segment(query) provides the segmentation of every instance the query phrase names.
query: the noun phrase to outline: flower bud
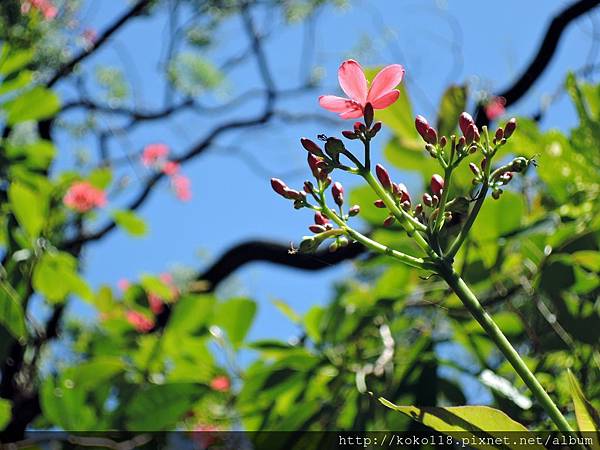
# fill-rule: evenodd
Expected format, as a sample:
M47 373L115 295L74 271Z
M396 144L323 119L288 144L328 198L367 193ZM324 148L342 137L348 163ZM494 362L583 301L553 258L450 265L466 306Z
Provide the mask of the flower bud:
M339 161L339 154L345 150L344 144L340 139L333 137L329 137L325 144L325 151L335 162Z
M407 187L402 183L398 183L400 184L394 184L394 192L395 196L399 198L402 203L405 202L411 202L410 196L408 192Z
M459 117L459 127L464 135L466 138L468 127L469 129L470 125L475 125L475 123L472 117L469 113L465 112L463 112Z
M506 139L510 138L516 129L517 127L517 122L515 118L511 118L507 123L505 126L504 131L504 136Z
M322 171L321 174L320 180L322 181L323 185L323 189L326 189L331 185L332 181L331 177L327 175L328 174L324 171Z
M424 193L422 199L424 204L427 206L431 207L433 204L433 200L430 194L426 193Z
M388 227L392 225L395 221L395 220L394 216L390 215L384 220L383 225L384 227Z
M382 199L378 199L374 201L374 206L378 208L386 208L386 206L383 200Z
M426 137L426 142L433 145L437 144L438 138L437 133L435 129L431 127L430 126L427 130L426 134L427 138Z
M309 226L309 230L314 233L318 234L319 233L325 232L326 230L324 226L314 224Z
M429 153L432 158L436 158L437 156L437 151L434 146L430 144L426 144L425 146L425 150Z
M328 250L333 253L333 252L337 251L337 250L339 246L337 239L336 241L333 241L329 246Z
M304 190L305 192L310 194L314 192L314 187L313 183L307 180L307 181L304 182Z
M370 128L373 122L374 116L374 112L373 107L371 103L367 103L364 108L364 116L365 124L367 128Z
M375 137L382 127L382 122L378 121L379 122L375 122L371 129L369 133L370 137Z
M354 140L358 138L357 134L353 131L348 130L344 130L343 132L342 130L342 135L346 138L352 140Z
M504 131L502 128L498 128L495 133L495 137L496 141L500 142L503 139L504 135Z
M512 161L511 166L512 171L521 173L525 168L527 168L529 164L529 160L523 157L520 157L516 158Z
M409 201L405 201L401 203L401 207L406 211L409 211L411 206L411 203Z
M493 199L498 200L503 191L501 189L497 189L493 191L492 194Z
M314 218L315 224L320 225L324 225L328 224L329 220L319 211L317 213L316 211Z
M444 179L438 174L434 174L431 178L430 185L431 191L436 195L441 195L442 190L444 187Z
M466 138L464 136L460 136L457 143L457 148L462 149L466 144Z
M353 217L359 214L360 212L360 206L358 205L353 205L349 210L349 216L352 217Z
M472 123L467 127L464 135L467 143L470 144L473 142L479 141L480 137L479 131L474 123Z
M447 142L447 140L446 136L441 136L439 140L440 147L444 148L446 146Z
M308 164L310 169L312 173L315 178L319 178L321 171L319 167L320 161L324 161L313 154L309 152L307 159Z
M513 176L512 172L506 172L499 176L498 180L502 182L504 184L506 184L512 180Z
M428 122L423 116L419 115L417 115L415 119L415 127L420 136L425 140L426 138L427 129L430 127Z
M311 140L307 138L301 138L301 143L304 148L310 153L314 155L319 157L323 157L324 156L323 152L319 146Z
M376 164L376 174L383 188L388 191L391 191L392 187L392 183L389 174L385 168L380 164Z
M322 240L320 239L316 239L312 236L305 236L300 243L298 250L302 253L310 253L315 252Z
M340 236L337 238L338 246L340 247L344 247L348 246L349 242L346 236Z
M481 173L480 172L480 171L476 165L474 163L470 162L469 165L470 170L472 171L475 176L479 177Z
M357 135L367 130L365 126L362 122L358 121L354 123L354 131Z
M340 182L335 182L333 185L331 190L334 201L338 206L342 206L344 202L344 191L343 187Z
M275 192L284 197L287 198L286 191L288 188L286 184L281 180L277 178L273 178L270 180L272 188Z
M418 216L422 214L423 210L423 205L420 203L416 205L414 211L415 215Z

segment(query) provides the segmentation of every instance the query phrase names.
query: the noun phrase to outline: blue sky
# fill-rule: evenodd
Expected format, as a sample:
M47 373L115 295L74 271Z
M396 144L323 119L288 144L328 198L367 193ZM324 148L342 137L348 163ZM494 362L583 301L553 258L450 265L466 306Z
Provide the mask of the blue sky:
M119 278L134 279L143 272L158 273L182 264L199 270L233 244L252 238L267 238L285 242L298 241L312 220L308 212L296 212L270 189L268 177L301 172L306 158L298 143L298 137L335 132L345 128L309 122L291 125L278 122L267 128L230 133L218 140L219 146L184 167L183 172L193 180L193 201L178 203L163 181L139 213L150 225L150 233L143 239L132 239L119 230L97 244L90 245L85 256L85 272L95 287L106 282L114 286ZM568 2L528 1L479 2L465 1L353 2L351 8L343 10L328 7L318 16L315 51L312 64L323 71L324 93L335 93L339 61L352 56L366 65L404 64L407 72L407 86L414 103L414 112L433 117L440 96L448 83L469 83L482 89L503 90L524 68L537 48L549 19ZM331 297L333 282L353 273L350 262L321 272L304 272L255 262L234 274L225 289L246 294L259 301L259 314L251 336L289 338L295 330L269 301L282 298L300 312ZM125 74L133 84L137 103L147 108L159 107L164 89L160 68L166 26L164 13L136 20L114 38L114 42L85 63L85 71L91 73L98 65L125 66ZM526 98L508 111L512 115L535 113L544 98L557 92L568 69L576 69L597 60L591 41L594 26L588 16L568 28L552 64ZM138 128L127 140L115 139L111 150L117 155L140 150L145 144L158 141L168 143L176 154L181 153L221 120L211 115L181 114L170 120ZM260 29L275 28L265 44L277 88L292 88L299 83L302 24L286 27L259 14L256 18ZM85 2L81 18L84 25L100 30L129 5L125 1L97 0ZM245 63L229 75L222 97L233 97L261 83L255 65ZM241 23L235 18L224 26L209 57L218 61L240 48ZM551 106L542 126L567 129L575 120L565 95ZM320 113L315 93L278 104L280 108L295 113ZM77 142L63 132L58 142L64 164L72 163L74 151L93 142ZM251 117L261 110L261 102L251 100L230 116ZM135 185L146 175L140 166L126 168ZM252 169L239 153L258 159L264 168L264 174ZM420 189L414 176L405 173L401 177L412 190ZM301 185L302 174L285 178L292 184ZM71 91L63 85L62 93L67 98ZM208 98L207 102L218 102L219 98ZM84 314L84 309L74 309L75 313Z

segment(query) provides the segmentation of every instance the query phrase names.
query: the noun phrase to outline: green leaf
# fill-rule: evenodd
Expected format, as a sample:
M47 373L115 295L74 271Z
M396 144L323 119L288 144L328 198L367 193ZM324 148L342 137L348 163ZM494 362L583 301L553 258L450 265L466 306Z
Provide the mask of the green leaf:
M460 86L454 85L447 88L442 97L438 112L437 125L438 135L443 136L444 135L448 137L455 133L457 127L459 115L465 110L466 104L466 98L467 94L465 86Z
M214 323L225 330L232 344L235 348L239 347L249 330L255 316L257 308L256 303L252 300L245 298L235 298L216 305Z
M197 385L185 383L176 383L164 385L151 385L140 389L126 407L126 415L127 419L126 428L130 430L139 430L144 431L161 430L171 428L180 419L182 415L189 411L205 389Z
M8 195L11 207L19 223L32 239L37 238L42 230L47 212L47 204L46 197L19 182L12 182L9 187L8 191Z
M37 86L28 91L5 103L2 107L6 111L8 124L11 125L31 120L38 120L51 117L57 113L60 107L60 101L58 96L52 91L40 86Z
M498 201L490 199L485 202L475 222L471 231L471 235L481 242L495 240L500 237L516 230L521 226L522 219L525 210L522 196L512 192L504 192Z
M517 432L524 433L528 430L522 425L512 419L502 411L485 406L434 407L398 406L383 398L378 398L382 404L407 416L435 430L456 438L459 442L463 438L475 439L468 444L479 449L497 449L495 445L478 444L476 437L502 438L508 432ZM517 443L513 445L504 443L503 448L523 448ZM527 448L543 450L543 445L532 445Z
M32 60L35 54L35 50L33 48L21 50L12 50L6 44L2 49L2 53L0 57L0 76L6 76L23 68Z
M0 430L4 429L4 428L10 421L12 415L12 411L11 402L5 399L0 398Z
M48 252L43 254L35 266L33 272L32 283L35 290L46 298L50 303L59 303L63 301L69 293L73 293L87 300L93 299L93 293L86 282L81 278L77 271L77 260L72 256L64 252Z
M572 256L573 260L578 264L590 271L595 272L600 272L600 252L595 251L591 250L583 250L573 253Z
M33 73L30 71L23 71L13 78L3 81L0 85L0 96L5 94L25 87L32 81L33 77Z
M162 299L169 301L173 299L174 294L172 288L163 281L158 277L146 274L143 274L140 278L140 283L141 285L147 293L151 293L156 295Z
M23 308L13 288L9 285L7 281L0 281L0 322L15 338L19 339L25 337L26 333L25 317Z
M148 227L144 220L140 218L137 214L132 211L126 210L118 210L113 212L113 217L118 226L119 226L132 236L140 237L146 235L148 231Z
M321 320L324 314L324 309L316 304L315 306L311 307L304 317L304 325L307 333L313 342L318 343L321 341Z
M97 419L93 409L87 401L87 391L76 386L68 374L64 374L68 376L61 376L57 378L51 377L46 378L42 383L40 391L40 400L41 408L45 418L51 423L66 430L73 430L84 431L92 429L97 423Z
M294 311L292 307L288 304L282 300L273 300L272 302L276 308L294 323L299 323L301 320L301 318L296 311Z
M112 169L105 167L103 168L98 168L94 170L89 174L87 178L90 183L97 188L102 190L106 190L109 186L112 180Z
M600 431L600 417L598 413L584 395L582 390L577 380L571 371L567 370L570 390L575 410L575 414L579 431L584 432ZM594 449L600 449L599 439L597 435L595 441Z

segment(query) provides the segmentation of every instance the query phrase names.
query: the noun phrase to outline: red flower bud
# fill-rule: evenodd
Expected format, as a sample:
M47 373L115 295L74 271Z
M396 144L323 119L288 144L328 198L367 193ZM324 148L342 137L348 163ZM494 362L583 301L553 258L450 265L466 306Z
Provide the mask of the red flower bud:
M321 148L315 143L311 140L307 138L301 138L301 143L304 148L310 153L314 155L319 157L323 157L323 152Z
M441 136L439 142L441 147L443 148L445 147L447 143L447 139L446 136Z
M272 178L271 181L271 185L274 191L285 198L289 198L287 192L289 189L285 183L281 180L277 178Z
M427 131L430 127L428 122L423 116L419 115L417 115L415 119L415 127L420 136L425 140L426 140L426 135Z
M360 132L364 132L366 128L364 124L361 122L358 121L354 123L354 129L355 133L359 134Z
M309 226L309 230L314 233L321 233L325 231L326 231L325 227L321 225L317 225L315 224Z
M377 164L376 167L376 174L383 188L388 191L391 191L392 187L392 183L388 172L387 171L381 164Z
M517 123L515 118L511 118L507 123L505 126L504 131L504 136L506 139L510 138L516 129L517 127Z
M401 203L408 202L410 203L411 201L407 188L403 183L398 183L400 184L394 184L394 193L396 197L400 198Z
M370 128L373 122L374 116L374 112L373 107L371 103L367 103L364 108L364 116L365 124L367 128Z
M335 182L333 185L331 190L334 201L338 206L342 206L344 201L344 195L343 197L344 191L343 187L340 182Z
M433 200L430 194L426 193L424 193L422 198L423 202L426 206L432 206L433 202Z
M386 206L383 200L382 199L378 199L374 201L374 206L378 208L386 208Z
M319 166L319 165L322 160L311 153L309 153L307 158L308 164L312 173L315 178L319 178L320 172L321 172Z
M472 117L469 113L465 112L463 112L459 117L459 127L466 138L467 134L467 131L470 125L475 125L475 123Z
M353 205L349 210L349 216L353 217L354 216L358 215L360 212L360 206L358 205Z
M502 128L498 128L495 133L495 138L498 142L502 140L504 136L504 131Z
M329 223L329 220L320 212L316 212L314 218L315 224L324 226L325 225Z
M470 124L467 128L465 134L466 142L469 144L475 141L479 141L480 137L480 135L478 129L475 124Z
M343 132L342 130L342 135L346 138L352 140L354 140L358 138L355 131L345 130Z
M423 207L421 203L417 204L414 210L416 216L420 215L423 211Z
M426 141L428 143L434 145L437 143L438 139L437 133L435 129L431 127L430 126L427 130L426 135L427 136Z
M307 180L307 181L304 182L304 190L305 192L310 194L311 193L314 191L314 187L313 183Z
M384 227L388 227L392 225L395 221L395 220L394 216L389 215L384 221L383 224Z
M444 187L444 180L439 174L435 174L431 177L430 186L431 190L434 194L439 196L441 194L442 190Z
M381 130L382 126L382 122L378 121L372 127L370 131L370 135L371 137L375 137L377 133Z
M475 176L479 176L480 174L480 172L478 168L474 163L470 162L469 165L470 170L472 171Z

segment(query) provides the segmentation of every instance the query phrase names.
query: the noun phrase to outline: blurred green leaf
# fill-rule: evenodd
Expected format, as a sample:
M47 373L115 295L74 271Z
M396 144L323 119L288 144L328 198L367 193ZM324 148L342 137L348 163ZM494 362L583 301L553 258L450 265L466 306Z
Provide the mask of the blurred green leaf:
M11 402L5 399L0 398L0 429L4 429L5 426L10 422L12 415L12 407Z
M246 298L234 298L217 304L215 309L214 324L219 326L225 330L234 348L238 348L241 344L249 330L252 324L257 308L256 304L253 300Z
M490 438L497 437L502 439L506 432L528 432L525 427L512 419L502 411L485 406L434 407L398 406L382 398L378 400L384 405L403 414L420 423L435 430L451 436L455 436L459 440L467 437L472 440L468 444L480 449L496 449L495 445L478 444L477 437L486 437ZM503 442L509 448L521 449L519 444L507 444ZM531 444L530 448L544 450L544 446Z
M438 111L437 126L438 135L450 137L453 133L454 135L458 124L458 117L466 109L466 100L467 92L465 86L452 85L446 89L441 99Z
M25 317L24 311L17 295L13 288L9 285L7 281L0 281L0 322L15 338L19 339L24 338L26 334Z
M86 282L80 276L77 271L77 260L72 256L64 252L46 252L41 257L34 268L32 279L32 283L35 290L46 298L50 303L58 303L64 301L67 295L71 293L75 294L87 300L93 299L93 293Z
M294 323L301 323L301 317L295 312L291 306L284 301L278 299L272 301L275 307L291 321Z
M140 237L146 235L148 231L147 223L134 212L129 210L117 210L112 213L114 219L118 226L125 230L129 234L133 236Z
M567 371L571 395L575 410L575 415L577 420L578 430L584 432L589 432L600 431L600 417L598 413L589 402L584 395L579 383L571 371ZM600 442L598 439L600 435L597 435L595 441L594 449L600 449Z
M6 76L22 69L31 62L35 54L35 49L11 49L8 44L4 44L0 56L0 76Z
M60 101L58 96L52 91L40 86L37 86L28 91L18 95L17 97L3 104L2 107L7 114L7 121L9 125L13 125L30 120L39 120L51 117L57 113L60 107Z
M146 274L143 274L140 278L140 283L141 285L147 293L151 293L156 295L160 298L168 301L173 300L174 294L172 288L163 281L158 277Z
M45 196L38 192L36 192L27 186L19 182L12 182L9 186L8 195L12 209L19 223L32 239L37 238L42 230L47 212L47 200Z

